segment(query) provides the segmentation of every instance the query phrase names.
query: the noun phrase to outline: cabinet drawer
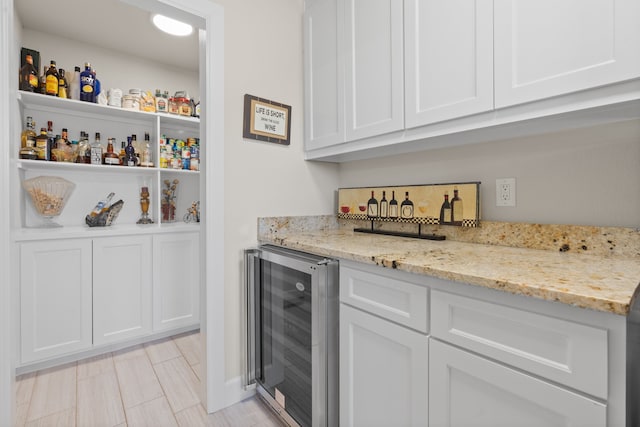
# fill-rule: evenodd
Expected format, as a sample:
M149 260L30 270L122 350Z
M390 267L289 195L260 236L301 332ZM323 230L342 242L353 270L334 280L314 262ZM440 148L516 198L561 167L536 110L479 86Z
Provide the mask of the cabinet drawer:
M428 291L427 287L390 277L382 272L375 274L347 267L340 266L340 301L347 304L424 333L428 333Z
M435 337L543 377L604 399L607 398L608 369L607 334L606 330L510 307L472 299L458 295L432 290L431 322L432 334Z

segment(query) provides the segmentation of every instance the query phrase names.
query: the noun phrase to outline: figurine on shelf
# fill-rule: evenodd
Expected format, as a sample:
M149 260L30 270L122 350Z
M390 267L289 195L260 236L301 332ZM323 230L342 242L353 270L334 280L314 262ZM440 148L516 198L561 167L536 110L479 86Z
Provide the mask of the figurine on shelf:
M114 222L121 210L124 203L121 199L110 205L110 201L114 194L112 191L105 199L99 201L91 212L86 216L85 221L89 227L104 226L110 226Z
M149 200L150 195L149 190L147 186L142 186L140 194L140 203L142 212L141 217L137 222L137 224L153 224L154 222L149 216L148 212L150 203L150 198Z
M172 181L165 179L163 182L165 187L162 191L161 206L162 218L162 222L174 222L175 218L177 191L177 186L180 180L176 179Z
M194 201L191 206L187 211L183 218L184 222L188 223L193 222L200 222L200 218L199 201Z

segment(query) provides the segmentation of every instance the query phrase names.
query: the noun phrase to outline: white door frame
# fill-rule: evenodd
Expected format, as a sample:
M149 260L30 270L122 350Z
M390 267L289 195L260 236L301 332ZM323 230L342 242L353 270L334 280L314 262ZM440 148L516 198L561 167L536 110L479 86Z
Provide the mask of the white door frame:
M201 133L204 144L201 154L204 158L201 175L201 194L202 216L200 254L202 301L202 318L201 322L204 340L204 370L206 379L203 383L203 401L208 412L214 412L230 404L225 392L224 305L224 209L216 209L215 204L224 200L224 8L208 0L122 0L137 6L156 11L177 13L180 17L200 24L206 31L200 33L200 83L204 118ZM15 311L17 307L12 307L11 277L15 262L11 262L10 188L9 183L11 160L16 154L9 155L13 136L18 134L12 123L12 108L16 107L15 71L12 66L18 62L10 60L14 52L14 0L0 0L0 100L0 152L5 154L0 157L0 203L0 228L0 426L14 425L15 407L14 387L16 347L15 338L19 327L13 319L17 318Z

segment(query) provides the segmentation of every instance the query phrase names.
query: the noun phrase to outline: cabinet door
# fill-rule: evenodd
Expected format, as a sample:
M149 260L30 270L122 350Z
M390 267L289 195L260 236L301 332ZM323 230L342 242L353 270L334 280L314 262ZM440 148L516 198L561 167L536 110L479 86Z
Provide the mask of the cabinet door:
M151 309L152 303L151 280L151 236L127 236L94 239L93 244L93 318L94 344L99 345L151 333Z
M92 343L92 276L92 254L91 241L84 239L73 239L41 242L29 242L20 244L21 332L21 359L23 363L44 359L91 347Z
M640 76L640 3L636 0L565 0L560 2L551 0L530 1L522 0L495 1L495 104L497 108L555 96L635 78Z
M158 331L199 324L200 283L199 272L199 237L197 233L172 234L158 235L153 237L153 330Z
M549 426L606 426L606 406L583 396L515 370L432 339L430 340L429 383L430 406L429 419L430 426L446 427L488 426L494 427L509 426L530 427Z
M345 427L356 426L368 427L409 426L426 426L428 419L428 342L427 336L353 308L344 304L340 304L340 425Z
M344 72L340 52L342 44L339 37L339 23L343 21L343 15L338 16L338 0L306 2L305 9L304 50L305 72L305 149L310 150L320 148L344 142Z
M491 0L457 0L453 1L421 0L405 0L405 111L405 126L409 128L491 110L493 106L493 5Z
M340 0L344 2L345 30L345 97L346 137L347 141L378 135L403 129L404 125L403 40L403 2L396 0Z

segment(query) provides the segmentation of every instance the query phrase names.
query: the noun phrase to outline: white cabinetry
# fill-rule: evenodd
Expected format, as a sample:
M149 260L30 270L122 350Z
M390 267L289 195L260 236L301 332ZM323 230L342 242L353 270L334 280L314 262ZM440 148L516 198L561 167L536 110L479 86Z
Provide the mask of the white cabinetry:
M496 87L495 104L498 108L555 96L640 77L640 24L640 3L635 0L568 0L560 2L549 0L532 2L520 0L495 1L495 59Z
M305 81L306 88L305 153L308 159L346 161L537 134L637 118L640 100L640 4L635 0L545 1L533 3L521 0L490 1L486 0L443 2L432 0L338 0L333 22L335 1L321 6L326 13L320 14L318 1L307 6ZM320 15L324 24L322 33L316 27ZM344 110L344 125L340 120Z
M383 275L375 275L358 269L341 266L340 281L340 426L426 426L428 413L428 377L427 288Z
M195 325L199 324L200 282L198 263L199 233L194 233L155 235L153 243L153 262L154 266L153 275L154 282L153 305L153 331L172 329L183 326Z
M342 42L338 29L343 18L342 14L338 14L338 0L318 0L313 2L307 1L305 7L304 57L305 87L305 139L307 149L315 149L344 142L344 77L342 61L340 53Z
M350 141L403 129L404 121L403 106L404 102L403 69L403 5L401 1L393 0L344 0L345 32L344 48L345 58L345 98L346 140Z
M151 333L151 309L152 287L151 276L152 236L126 236L94 239L93 244L93 345L100 345Z
M92 264L92 254L91 241L83 238L57 241L39 242L28 242L20 244L20 275L21 359L24 363L90 348L92 344L92 288L91 284Z
M450 119L492 110L493 104L493 3L487 0L462 1L404 0L405 98L405 127L411 128Z
M607 426L606 405L521 372L438 341L430 340L429 385L430 398L429 425L441 427L502 426L536 427L540 426L563 425L603 427Z
M431 277L341 260L340 265L340 410L342 426L428 425L433 427L522 426L572 425L605 427L625 425L627 398L626 319L621 316L588 310Z

